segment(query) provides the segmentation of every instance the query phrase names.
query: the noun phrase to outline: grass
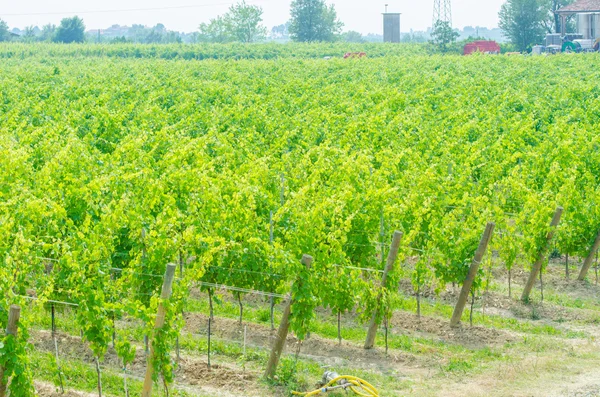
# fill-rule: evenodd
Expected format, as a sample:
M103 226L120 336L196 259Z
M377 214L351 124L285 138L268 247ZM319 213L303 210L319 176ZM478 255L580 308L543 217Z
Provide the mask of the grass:
M280 391L284 388L286 395L293 390L310 390L321 377L326 369L323 365L311 359L295 359L294 355L288 354L282 356L276 379L272 381L261 380L264 384ZM268 351L247 346L245 355L242 347L234 343L212 340L211 345L211 350L214 363L243 366L247 363L253 363L252 368L262 370L268 358ZM64 383L67 389L74 389L94 393L97 389L95 368L92 364L68 357L61 357L61 366ZM31 369L36 379L54 383L58 389L59 381L56 363L52 354L34 350L30 356L32 363ZM355 376L367 378L371 382L393 389L403 388L407 382L400 382L393 376L388 376L346 366L337 366L336 370L341 374L351 374ZM102 384L104 393L117 396L124 395L122 373L110 368L102 367ZM203 354L207 352L207 337L194 336L187 334L180 337L180 345L183 352L189 351L193 354ZM142 381L128 376L128 385L131 395L141 395ZM190 396L186 391L175 389L170 391L172 396ZM160 385L155 385L155 391L160 396L166 395ZM393 395L384 391L382 395Z
M586 338L585 332L574 331L528 319L520 319L495 315L484 315L478 310L472 314L476 325L517 332L523 339L500 346L488 347L471 347L417 335L397 334L393 329L388 338L390 350L410 353L421 365L431 367L434 377L451 375L459 379L497 368L502 363L509 362L532 353L541 354L559 353L565 357L577 357L581 359L597 359L597 354L581 355L559 339ZM302 356L297 360L291 355L283 355L276 380L265 383L276 393L312 389L327 368L320 363ZM211 356L214 362L233 364L261 372L268 358L268 348L247 346L244 354L242 343L213 337L211 343ZM400 394L414 385L414 381L401 379L384 371L365 370L346 365L336 365L335 371L362 377L379 386L383 396ZM73 359L62 360L64 378L68 387L92 392L96 391L96 373L93 365ZM57 382L56 366L51 355L37 351L32 354L32 369L36 379ZM331 340L337 340L337 316L321 309L311 327L312 334ZM260 324L269 328L270 318L268 302L244 301L244 322ZM576 309L589 309L594 310L600 306L585 299L574 299L566 294L556 292L547 287L545 293L546 302ZM209 349L206 336L186 334L181 335L179 341L182 351L189 355L205 355ZM354 319L344 315L341 338L360 346L366 335L365 326ZM449 304L424 298L421 303L421 315L446 320L450 318L454 308ZM118 369L103 368L103 390L110 395L122 395L123 379ZM73 309L57 310L56 323L58 330L77 336L79 332ZM52 326L49 311L33 306L27 312L27 322L34 328L48 330ZM239 306L227 295L215 303L215 316L233 319L239 318ZM188 300L186 311L208 314L208 299L201 297ZM395 309L413 313L417 310L414 298L404 297ZM132 322L135 339L141 345L143 338L143 328ZM132 395L139 394L142 382L131 378L129 382ZM279 323L281 315L281 305L275 305L275 324ZM381 347L384 343L384 335L379 331L376 342ZM493 285L492 290L502 291L503 286ZM186 396L184 391L178 390L174 396ZM466 309L463 319L468 318L470 311Z
M417 355L435 355L465 354L477 356L479 350L490 350L486 348L482 349L468 348L457 344L453 344L438 340L410 335L401 335L390 333L388 337L389 348L399 350ZM311 333L327 339L337 340L337 325L335 316L321 314L311 325ZM343 340L362 345L366 337L366 328L357 323L345 323L342 328L341 333ZM215 315L233 319L238 318L239 313L237 304L222 299L220 304L215 306ZM268 325L270 320L261 316L264 310L245 303L244 308L244 321ZM194 308L202 312L208 309L208 304L203 301L191 300L187 310ZM376 343L379 347L384 345L384 334L380 329L376 338ZM275 317L278 324L280 313L276 309Z
M73 389L93 393L97 392L97 376L95 367L82 361L71 359L61 359L61 370L65 389ZM55 360L52 354L37 351L33 351L30 356L30 367L33 373L35 379L49 382L53 384L58 388L59 384L58 372ZM109 368L101 368L102 389L107 395L120 396L124 395L124 385L122 375ZM131 395L141 395L142 389L142 382L136 379L128 378L127 384ZM180 390L172 390L170 394L172 396L186 397L192 395ZM154 388L155 395L162 396L166 396L162 388L155 385Z
M558 306L575 309L585 309L589 310L600 311L600 301L597 299L587 299L579 297L573 297L566 293L557 291L550 285L544 285L544 302L554 304ZM506 285L498 283L491 283L490 290L504 295L508 295L508 288ZM532 300L541 301L541 296L539 290L534 290L532 293Z
M389 348L424 357L451 357L458 354L468 360L476 359L490 361L498 359L500 355L497 349L485 348L472 348L439 340L411 335L389 333L388 338ZM493 328L506 329L532 335L541 335L572 338L585 337L585 333L561 330L553 326L497 316L484 316L478 312L474 312L474 322L478 325L482 325ZM311 326L312 333L331 340L337 339L337 326L333 317L322 313ZM270 322L268 310L247 301L244 306L244 321L268 326ZM212 352L236 359L242 357L242 346L221 341L214 337L211 344ZM423 315L444 318L449 318L453 308L449 305L438 302L423 301L421 307ZM342 339L361 345L366 336L366 329L361 324L351 323L342 327ZM181 335L180 340L181 348L203 354L207 352L207 341L203 338ZM236 303L222 299L215 307L215 315L235 319L239 317L239 309ZM58 328L73 334L78 334L73 311L68 310L56 316ZM35 326L50 329L50 316L39 309L34 315L33 322ZM208 313L208 303L203 300L190 299L187 310ZM256 355L250 359L264 364L266 357L265 353L247 349L247 356ZM413 311L415 308L414 300L404 299L398 309ZM141 343L143 339L143 330L139 326L134 333L137 341ZM380 331L377 335L376 343L379 347L384 345L384 334ZM278 306L276 306L274 322L278 323L281 315Z
M530 321L513 318L509 318L496 315L485 315L478 311L474 311L473 316L473 321L474 325L483 326L494 329L500 329L534 335L544 335L568 338L577 338L586 337L585 333L560 329L554 326L547 324L537 324ZM453 306L436 301L426 299L421 300L421 315L448 319L452 316ZM414 313L416 312L416 303L414 299L406 299L403 300L398 309ZM470 315L470 309L466 308L462 319L468 319Z
M508 318L496 315L484 315L476 310L473 314L474 324L490 328L501 329L535 335L544 335L569 338L577 338L586 337L585 333L564 330L548 324L539 324L514 318ZM451 317L453 309L451 305L429 300L421 300L421 315L447 319ZM322 316L313 324L312 331L320 336L331 339L337 339L337 328L335 316ZM266 325L270 323L269 310L246 303L244 307L244 321ZM219 304L215 305L215 312L220 316L234 319L239 317L239 308L236 303L226 300L222 300ZM358 324L344 324L342 331L342 339L350 341L359 341L365 337L364 329ZM197 312L208 313L208 303L203 300L190 299L187 310L191 312ZM405 296L395 309L416 313L416 301ZM275 324L279 322L281 314L278 306L275 308ZM466 319L470 314L468 307L462 317Z

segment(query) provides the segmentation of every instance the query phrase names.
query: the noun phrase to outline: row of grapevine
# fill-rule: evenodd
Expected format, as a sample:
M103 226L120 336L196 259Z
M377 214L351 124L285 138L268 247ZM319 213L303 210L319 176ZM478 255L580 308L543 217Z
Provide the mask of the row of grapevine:
M393 44L373 43L291 43L287 45L276 43L256 43L249 45L243 43L221 44L211 44L207 43L195 44L99 44L92 45L86 44L79 45L73 44L68 46L60 45L26 43L28 44L6 43L0 46L0 58L15 58L19 59L32 58L49 58L76 57L87 58L91 57L108 58L162 59L167 60L181 59L186 60L232 60L249 59L253 60L290 58L299 59L315 59L329 57L342 57L348 52L365 52L370 57L378 57L423 54L427 54L427 46L417 44L409 44L398 46Z

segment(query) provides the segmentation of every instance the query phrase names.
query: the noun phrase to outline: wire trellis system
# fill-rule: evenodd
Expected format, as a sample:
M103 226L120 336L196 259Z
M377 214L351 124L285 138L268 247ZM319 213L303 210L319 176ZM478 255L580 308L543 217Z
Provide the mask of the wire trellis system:
M205 287L220 289L230 290L230 291L246 293L251 294L255 294L270 297L274 297L284 299L289 299L290 297L289 295L285 295L267 292L248 289L243 288L224 285L212 283L202 282L196 282Z

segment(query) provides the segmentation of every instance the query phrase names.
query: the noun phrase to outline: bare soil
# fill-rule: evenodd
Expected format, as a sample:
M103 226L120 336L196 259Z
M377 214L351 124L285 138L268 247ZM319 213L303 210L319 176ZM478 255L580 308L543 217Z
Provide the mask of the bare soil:
M70 390L66 390L63 395L60 390L56 390L56 386L43 382L39 382L35 381L35 388L37 392L39 397L97 397L97 395L76 391Z
M353 367L374 370L385 368L384 372L402 374L420 372L415 366L420 359L411 354L398 351L386 356L384 352L379 349L365 350L360 346L348 341L342 341L341 346L337 341L323 338L316 335L312 335L300 345L299 341L291 332L286 339L286 352L295 353L300 346L300 357L313 359L325 365L352 365ZM243 343L244 326L247 327L246 340L248 346L269 349L276 336L276 331L271 331L269 327L251 323L240 326L237 320L225 318L215 318L211 325L211 334L222 339ZM208 316L196 313L185 313L186 325L185 330L193 334L207 335Z
M564 267L561 259L552 260L544 276L545 290L572 300L579 299L583 302L599 302L580 307L566 307L548 300L526 305L518 300L522 286L528 275L527 271L515 269L512 273L512 298L492 290L476 300L475 310L525 323L546 324L565 331L578 331L583 334L568 338L529 334L468 324L468 317L464 315L462 327L454 329L449 327L449 319L427 316L417 317L415 313L394 312L390 325L390 333L418 337L473 349L492 347L507 354L503 359L481 364L473 371L466 374L442 369L449 359L437 354L417 354L392 348L387 355L381 347L365 351L360 343L344 341L340 344L336 341L312 335L301 344L291 333L286 340L286 352L291 353L299 352L299 358L315 360L324 366L338 368L346 366L407 381L410 390L388 391L386 395L447 396L600 397L600 288L595 284L575 282L577 272L573 267L570 280L565 280ZM283 395L280 391L266 390L259 381L262 374L255 368L244 369L231 362L220 362L208 369L206 358L184 352L176 375L176 387L189 393L225 397ZM243 345L246 326L246 346L268 351L276 335L267 324L240 323L234 319L216 317L212 323L211 335L216 339ZM83 360L91 365L95 357L79 337L59 334L59 348L61 357ZM555 351L501 350L506 346L530 337L552 343L557 342ZM184 332L198 336L207 336L208 315L199 313L186 313ZM459 287L450 285L439 295L430 288L422 292L423 298L452 305L456 302ZM49 332L32 332L32 342L39 351L54 352L54 345ZM147 361L141 346L129 370L133 378L142 379ZM120 362L113 349L109 349L102 364L103 368L120 369ZM40 383L36 385L42 397L58 397L53 386ZM267 305L263 296L245 296L244 301L254 306ZM496 268L493 275L497 283L507 283L506 271ZM356 327L357 317L350 313L342 317L343 324ZM317 315L323 322L333 318L328 310L320 308ZM412 286L405 280L399 287L406 294L412 294ZM68 392L66 397L90 397L86 393ZM195 290L191 294L198 299L207 298L202 292ZM134 326L125 322L118 326Z
M235 366L213 365L209 369L205 358L180 355L179 367L176 373L177 384L182 385L187 391L206 392L217 389L222 391L221 395L243 395L251 390L259 394L263 392L257 388L257 380L260 374L250 369L242 369ZM79 337L57 333L59 357L64 358L80 360L92 365L94 361L93 353ZM30 341L37 350L54 353L55 349L51 333L44 331L33 332ZM128 370L133 378L143 379L146 368L146 360L143 348L138 348L135 360L128 366ZM117 372L121 367L121 363L114 349L109 348L101 364L101 368L111 368ZM46 386L42 385L43 393L53 392ZM48 394L49 397L55 394Z
M395 312L390 323L394 326L394 330L401 330L400 332L412 331L423 336L449 343L457 343L465 346L477 348L494 345L499 345L518 340L514 335L502 330L492 329L476 325L472 326L464 324L457 328L451 328L449 324L449 320L420 316L405 312Z

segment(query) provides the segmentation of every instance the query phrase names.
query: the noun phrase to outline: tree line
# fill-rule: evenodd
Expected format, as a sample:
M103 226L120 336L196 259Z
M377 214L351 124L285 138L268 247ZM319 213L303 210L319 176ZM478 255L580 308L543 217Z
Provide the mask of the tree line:
M263 24L263 8L248 4L243 0L231 6L226 13L199 25L198 31L187 35L168 30L161 23L151 28L140 25L132 25L125 34L111 38L110 42L163 43L175 43L185 41L195 43L230 43L234 42L249 43L267 40L267 29ZM561 20L554 12L575 0L508 0L502 5L499 15L499 25L515 51L529 51L533 45L542 43L545 33L561 32ZM343 24L339 19L334 6L327 4L325 0L293 0L290 7L290 21L271 29L271 38L305 42L331 42L335 41L364 42L368 39L359 32L351 31L342 33ZM29 42L40 41L66 43L90 41L106 42L98 30L98 36L86 34L84 21L77 16L70 18L64 18L58 27L49 23L40 29L36 27L28 27L18 36L10 31L6 22L0 20L0 41L20 41ZM436 52L455 52L462 42L456 43L458 35L451 25L445 22L438 22L433 26L430 43ZM402 41L418 42L425 41L425 37L412 37L406 34ZM573 21L568 20L568 30L573 30Z
M76 16L71 18L63 18L59 26L51 24L46 25L40 30L36 31L36 27L27 27L22 36L14 35L9 29L8 24L4 21L0 19L0 42L5 41L11 41L17 39L28 42L38 41L57 42L64 43L83 42L85 38L85 26L83 20Z
M365 41L361 33L353 31L342 33L343 23L339 20L334 5L329 5L323 0L293 0L290 9L291 19L286 23L272 29L272 35L288 38L300 42L328 42L339 41L360 42ZM231 6L226 13L199 25L198 31L190 34L187 41L194 42L226 43L237 42L248 43L264 41L267 37L267 29L263 24L263 8L248 4L244 0ZM6 22L0 20L0 41L18 41L31 42L38 41L68 43L90 41L101 41L100 31L96 37L92 34L86 34L84 21L79 16L63 19L58 27L49 23L41 29L32 26L28 27L19 35L12 33ZM178 32L168 31L161 23L152 28L136 24L127 29L127 34L112 38L112 42L167 43L182 42L182 36Z

